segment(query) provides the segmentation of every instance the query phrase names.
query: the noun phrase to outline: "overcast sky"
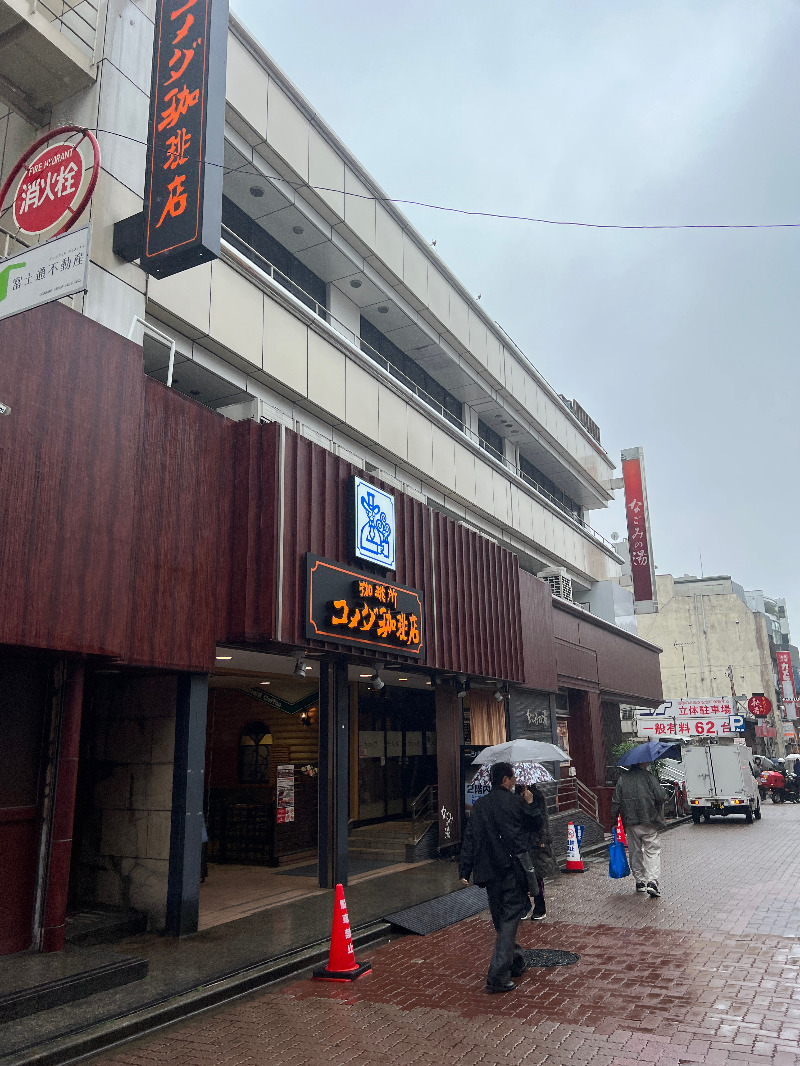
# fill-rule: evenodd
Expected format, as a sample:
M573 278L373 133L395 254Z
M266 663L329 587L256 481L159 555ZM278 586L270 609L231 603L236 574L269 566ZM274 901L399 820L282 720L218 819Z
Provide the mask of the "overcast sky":
M800 223L800 3L796 0L640 0L406 0L390 3L361 0L232 0L232 8L390 196L456 207L558 220L627 225ZM795 643L800 637L800 572L798 568L798 306L800 229L637 231L601 230L469 217L418 208L401 208L465 284L557 390L578 400L600 426L604 445L618 466L621 448L644 447L656 563L661 573L699 574L701 552L705 575L728 573L745 586L787 598ZM600 532L626 534L622 502L586 516Z

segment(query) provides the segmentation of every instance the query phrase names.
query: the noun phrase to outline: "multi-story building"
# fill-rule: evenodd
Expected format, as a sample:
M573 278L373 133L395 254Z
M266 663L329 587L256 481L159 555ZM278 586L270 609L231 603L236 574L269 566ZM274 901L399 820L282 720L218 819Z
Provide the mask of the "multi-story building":
M763 593L749 593L729 576L704 577L660 575L657 579L659 610L657 614L637 616L640 634L663 648L661 659L662 686L666 699L692 698L735 695L745 700L754 695L764 695L772 702L773 712L761 727L775 734L765 738L755 735L755 722L748 726L759 750L767 754L784 755L786 734L794 735L793 726L782 721L776 687L775 638L781 639L781 625L783 621L788 647L788 618L779 619L776 604L764 599Z
M17 858L0 869L4 899L0 951L60 947L67 903L125 903L147 912L151 926L179 933L197 927L202 812L212 860L268 863L318 856L321 885L347 879L348 834L360 825L411 816L420 797L434 798L439 847L457 847L462 823L461 748L517 734L562 739L584 784L607 802L603 721L618 718L618 702L654 703L661 697L657 647L569 602L619 574L620 558L587 519L609 501L610 460L587 413L558 394L470 294L241 24L229 19L220 253L214 260L157 281L125 251L114 228L143 209L155 5L124 0L50 8L0 0L0 29L13 33L17 52L0 51L0 172L4 177L41 130L71 122L95 132L103 154L98 184L82 222L92 226L87 293L0 322L0 397L12 413L0 421L0 571L2 579L0 723L14 742L0 751L0 840ZM394 537L396 556L356 555L355 517L364 498ZM8 255L21 248L5 214Z

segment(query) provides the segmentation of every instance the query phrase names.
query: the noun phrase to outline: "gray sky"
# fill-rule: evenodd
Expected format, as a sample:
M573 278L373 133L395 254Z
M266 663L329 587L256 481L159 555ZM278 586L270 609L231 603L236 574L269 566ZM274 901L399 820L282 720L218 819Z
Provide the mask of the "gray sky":
M575 221L625 225L800 222L800 3L796 0L577 0L437 0L378 3L361 0L232 0L233 9L390 196L469 209ZM620 448L642 445L645 453L655 558L660 572L699 573L701 551L705 574L729 573L744 586L787 598L795 643L800 636L800 571L796 565L799 515L796 464L799 439L797 342L800 229L619 232L466 217L418 208L401 208L451 267L557 390L577 399L600 426L604 445L618 465ZM625 534L623 505L586 516L600 532Z

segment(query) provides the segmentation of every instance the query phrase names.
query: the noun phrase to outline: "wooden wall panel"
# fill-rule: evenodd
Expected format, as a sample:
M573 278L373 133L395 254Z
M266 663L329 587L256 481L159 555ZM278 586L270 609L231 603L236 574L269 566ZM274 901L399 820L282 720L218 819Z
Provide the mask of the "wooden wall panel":
M138 505L134 530L136 549L131 600L131 640L126 660L131 663L205 672L213 669L215 662L217 569L221 552L229 552L227 495L223 487L231 472L225 468L226 446L223 416L172 391L149 377L146 382L138 483Z
M276 612L278 463L280 427L276 422L263 427L251 421L228 424L233 448L232 473L232 512L229 556L231 565L229 610L225 622L218 627L219 642L266 642L276 639Z
M134 524L136 463L143 398L142 349L56 302L0 322L0 394L12 411L0 424L0 643L110 655L121 655L127 646L128 590Z
M544 581L520 569L519 574L522 642L524 659L524 680L527 687L541 691L556 692L558 686L552 601L552 596L549 585Z
M588 687L598 688L605 696L631 702L642 701L646 703L660 702L662 697L659 657L658 651L635 636L611 626L581 610L553 601L554 630L556 637L559 682L564 686L583 681L590 683Z

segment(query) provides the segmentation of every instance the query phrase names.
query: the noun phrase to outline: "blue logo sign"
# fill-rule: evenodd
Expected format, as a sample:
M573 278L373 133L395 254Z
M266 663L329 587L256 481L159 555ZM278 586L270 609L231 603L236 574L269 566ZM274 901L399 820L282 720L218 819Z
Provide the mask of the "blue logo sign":
M355 476L354 480L355 502L355 554L358 558L392 570L395 568L395 522L394 497L363 480Z

